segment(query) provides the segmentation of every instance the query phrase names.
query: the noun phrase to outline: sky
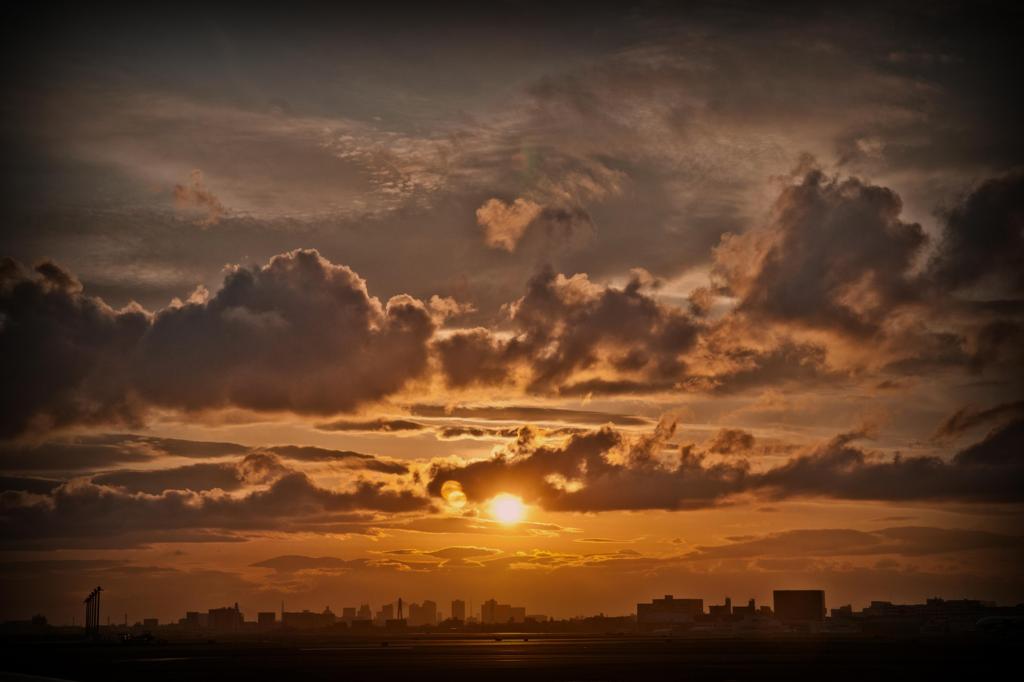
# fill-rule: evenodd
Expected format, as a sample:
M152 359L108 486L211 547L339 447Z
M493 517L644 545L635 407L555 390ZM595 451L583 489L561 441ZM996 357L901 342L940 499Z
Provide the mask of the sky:
M499 2L466 6L302 6L230 11L207 7L11 9L4 32L0 250L0 620L42 613L58 624L81 618L81 600L99 583L111 617L180 619L185 612L238 603L245 612L407 602L498 599L549 616L627 614L655 595L770 603L772 588L825 588L827 606L945 597L1024 602L1024 163L1018 10L989 3L677 3L593 4Z

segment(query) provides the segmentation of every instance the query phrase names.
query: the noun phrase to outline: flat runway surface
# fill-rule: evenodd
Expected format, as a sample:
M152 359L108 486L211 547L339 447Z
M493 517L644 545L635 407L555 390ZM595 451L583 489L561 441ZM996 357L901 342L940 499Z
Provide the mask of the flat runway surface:
M604 636L557 637L530 635L529 641L510 635L499 642L491 638L408 637L365 639L331 637L211 642L171 642L151 645L93 644L66 641L36 642L0 641L0 671L69 680L189 681L194 680L274 680L280 682L375 679L387 681L456 680L633 680L656 679L697 680L791 680L966 679L1003 678L1024 649L1021 637L932 637L885 639L859 637L749 638L712 639Z

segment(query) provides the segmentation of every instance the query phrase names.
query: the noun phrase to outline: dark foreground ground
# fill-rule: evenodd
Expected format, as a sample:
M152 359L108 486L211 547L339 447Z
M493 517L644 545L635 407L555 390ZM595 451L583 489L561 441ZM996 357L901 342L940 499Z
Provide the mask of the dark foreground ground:
M489 638L397 637L387 639L315 638L267 641L173 642L145 645L93 644L71 641L0 640L0 679L24 679L21 674L69 680L146 681L237 680L291 682L367 679L416 682L435 679L484 681L499 680L634 680L657 679L692 680L867 680L1011 679L1024 653L1024 641L1020 637L964 636L893 638L842 637L838 636L712 639L604 636L553 637L508 635L499 642Z

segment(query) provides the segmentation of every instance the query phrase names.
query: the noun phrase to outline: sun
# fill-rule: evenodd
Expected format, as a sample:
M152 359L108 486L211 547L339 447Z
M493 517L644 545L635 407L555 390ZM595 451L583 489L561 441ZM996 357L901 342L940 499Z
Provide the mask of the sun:
M490 503L490 510L491 514L495 519L504 524L514 524L520 521L525 517L526 511L526 507L519 497L507 493L503 493L494 497Z

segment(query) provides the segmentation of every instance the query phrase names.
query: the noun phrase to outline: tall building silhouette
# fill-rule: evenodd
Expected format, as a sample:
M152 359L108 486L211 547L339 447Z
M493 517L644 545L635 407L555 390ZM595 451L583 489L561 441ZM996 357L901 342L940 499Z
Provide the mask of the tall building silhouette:
M422 604L410 603L408 606L408 615L407 622L410 627L421 626L427 625L432 626L437 623L437 604L430 600L425 600Z
M487 624L496 624L521 623L525 621L526 613L525 607L514 607L509 604L500 604L493 598L484 602L481 608L481 622Z

